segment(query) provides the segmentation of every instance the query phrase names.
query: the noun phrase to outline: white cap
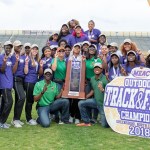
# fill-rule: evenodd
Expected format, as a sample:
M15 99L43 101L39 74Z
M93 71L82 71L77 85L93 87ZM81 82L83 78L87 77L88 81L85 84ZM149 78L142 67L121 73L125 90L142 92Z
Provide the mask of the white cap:
M127 56L129 53L132 53L136 55L136 52L132 50L131 50L127 52Z
M123 43L130 43L131 45L132 41L129 39L125 39Z
M76 45L75 43L73 47L79 46L81 49L81 44L80 43L76 43Z
M11 41L7 41L3 44L5 45L3 46L10 45L13 47L13 43L12 45Z
M31 48L31 44L29 43L25 43L24 46L24 48L28 46L29 47Z
M116 55L119 59L120 57L120 55L116 52L115 52L111 54L111 56Z
M103 68L102 64L100 63L95 63L94 65L94 69L96 67Z
M92 44L88 47L94 47L97 51L97 46L94 44Z
M37 47L39 49L38 45L36 44L34 44L30 47L32 48Z
M50 49L52 49L56 48L57 50L58 46L59 45L52 45L51 44Z
M91 43L88 41L84 41L83 43L82 41L82 47L84 44L88 44L90 47Z
M118 49L118 44L115 42L110 43L107 47L109 48L110 46L117 47Z
M48 72L52 74L52 70L49 68L48 68L44 70L44 74L48 73Z
M16 46L22 46L21 42L19 40L15 40L17 41L14 41L13 45Z

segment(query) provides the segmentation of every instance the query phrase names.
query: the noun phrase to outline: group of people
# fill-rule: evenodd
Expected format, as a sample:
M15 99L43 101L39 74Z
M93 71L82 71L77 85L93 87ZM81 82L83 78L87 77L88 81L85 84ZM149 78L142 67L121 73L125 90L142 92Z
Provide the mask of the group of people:
M74 123L78 126L90 126L94 123L97 123L98 115L100 113L100 122L103 127L109 127L104 113L103 104L105 88L108 82L119 76L126 76L130 75L132 69L136 67L150 67L150 56L149 54L145 60L144 56L135 43L129 39L125 39L119 47L115 41L109 44L107 42L107 37L103 34L101 34L100 30L94 28L95 24L93 20L88 21L88 30L84 31L77 20L73 19L66 24L63 24L59 33L60 34L55 33L50 37L43 48L41 58L39 54L39 48L37 44L26 43L23 45L19 40L12 42L7 40L4 44L4 53L0 55L0 93L1 97L0 112L0 128L9 128L11 125L6 123L8 117L12 108L13 102L12 93L12 87L15 91L14 110L14 115L11 123L13 126L18 128L23 126L24 122L20 120L24 104L25 102L25 107L26 123L30 125L35 125L39 124L43 127L49 127L51 123L52 117L54 117L55 121L60 124L67 124ZM64 85L66 80L66 72L68 68L67 65L69 61L76 62L85 61L85 99L70 99L62 98L62 93L64 89ZM35 121L32 117L32 107L34 102L37 102L36 108L38 117Z

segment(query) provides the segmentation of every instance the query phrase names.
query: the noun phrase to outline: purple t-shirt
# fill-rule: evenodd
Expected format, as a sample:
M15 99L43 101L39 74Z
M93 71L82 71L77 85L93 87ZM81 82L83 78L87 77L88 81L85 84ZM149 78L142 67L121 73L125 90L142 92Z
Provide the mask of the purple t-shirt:
M88 37L90 39L98 40L99 35L101 34L100 30L96 29L94 29L90 32L89 30L85 31L85 33ZM90 44L96 44L97 46L98 41L97 42L93 42Z
M8 57L6 64L5 72L3 73L0 72L0 89L9 89L13 88L13 77L12 66L12 62L11 57ZM3 63L4 55L5 54L0 55L0 67L2 67Z
M121 76L121 72L120 67L115 68L113 67L112 67L108 69L109 77L109 79L110 81L119 76Z
M86 36L88 35L82 34L82 36L78 37L77 37L73 35L72 34L70 38L68 44L72 47L75 45L73 44L80 43L81 43L85 41L89 41L88 37Z
M136 66L132 67L126 64L122 65L122 66L126 71L127 74L130 75L131 71L133 68L142 66L145 67L145 64L143 63L139 63L141 64L136 64L134 65Z
M14 77L19 77L24 78L25 76L24 72L25 60L26 56L24 55L20 56L19 55L19 59L17 71L14 73ZM16 54L12 55L11 60L12 58L13 67L16 61L16 59L15 55Z
M52 58L51 57L49 58L44 57L43 59L42 57L43 65L43 71L46 69L51 67ZM43 80L44 78L43 74L42 76L39 77L39 80Z
M33 66L32 63L31 58L29 61L28 68L28 74L25 75L25 80L23 81L30 83L36 83L38 81L38 77L39 65L37 61L35 59L35 64L37 65Z
M69 35L61 36L61 39L63 39L67 41L67 43L68 43L71 37L71 34L67 34Z
M54 41L49 41L51 47L52 44L53 45L58 45L58 42Z

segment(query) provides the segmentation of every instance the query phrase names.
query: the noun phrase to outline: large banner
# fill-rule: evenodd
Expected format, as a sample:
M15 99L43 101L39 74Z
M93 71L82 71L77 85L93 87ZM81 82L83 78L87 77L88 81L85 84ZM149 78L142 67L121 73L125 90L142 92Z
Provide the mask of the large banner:
M130 76L124 77L118 77L116 78L106 86L105 92L104 105L104 109L107 121L111 128L115 131L119 133L124 134L150 138L150 69L146 68L134 68L132 71Z

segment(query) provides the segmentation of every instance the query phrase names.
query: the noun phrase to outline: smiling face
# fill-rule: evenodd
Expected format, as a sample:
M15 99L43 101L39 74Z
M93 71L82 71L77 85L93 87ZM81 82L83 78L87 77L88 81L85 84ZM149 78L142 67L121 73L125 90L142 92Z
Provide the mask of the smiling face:
M103 45L101 49L101 53L104 55L107 55L109 51L106 45Z
M11 53L12 47L11 45L7 45L5 46L4 47L5 53L8 57L10 53Z
M95 55L96 51L97 50L93 47L89 47L89 54L94 55Z
M73 49L73 53L75 54L79 54L81 49L79 46L75 46Z
M100 36L98 40L101 45L104 45L102 44L106 43L106 37L104 36Z
M135 54L131 53L130 52L127 56L127 60L130 62L134 62L136 58Z
M14 50L16 53L20 53L22 48L22 45L18 46L14 46Z
M69 56L71 51L70 47L66 47L65 50L65 55L68 56Z
M69 30L67 26L63 26L61 29L62 34L65 35L67 35L65 34L69 32Z
M103 69L99 67L95 67L94 70L95 75L100 75L102 73Z
M44 52L44 56L47 58L49 58L51 55L51 50L50 49L46 49Z
M65 55L65 50L61 49L58 51L58 57L64 57Z
M29 46L26 46L25 48L25 52L28 56L31 50Z
M38 48L37 47L33 47L31 50L31 53L34 58L38 53Z
M77 34L80 34L81 32L82 31L80 27L77 27L75 30L76 35Z
M44 77L46 81L50 81L52 77L52 74L49 72L48 72L44 74Z
M131 49L131 44L127 42L126 43L125 42L123 46L126 51L130 51Z
M91 32L94 27L96 25L91 21L88 23L88 27Z

